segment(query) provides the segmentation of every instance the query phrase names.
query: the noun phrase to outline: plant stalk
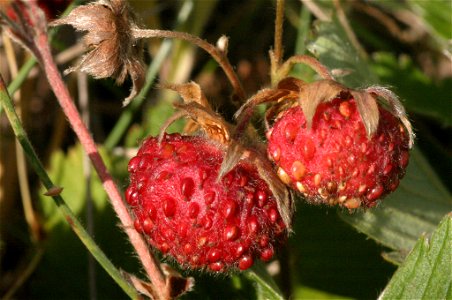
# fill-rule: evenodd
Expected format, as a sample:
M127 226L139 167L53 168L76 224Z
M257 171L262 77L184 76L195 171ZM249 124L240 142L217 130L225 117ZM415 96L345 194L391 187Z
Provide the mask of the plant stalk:
M51 195L61 212L75 233L90 252L127 295L133 299L139 299L139 296L134 288L130 286L128 282L123 278L121 274L92 239L83 227L69 207L67 205L62 197L58 193ZM46 172L44 167L38 158L15 111L2 76L0 75L0 101L9 120L15 134L29 160L30 164L33 168L46 188L50 192L59 189L55 186Z
M133 37L137 39L144 38L174 38L184 40L194 44L204 50L213 57L224 71L232 86L234 90L236 96L242 101L246 100L245 92L237 75L229 61L227 57L225 52L204 40L196 36L183 32L179 32L166 30L150 29L142 29L136 28L132 30Z
M275 32L274 30L274 49L270 50L271 76L271 80L272 86L275 86L279 80L278 75L279 69L282 61L283 53L283 49L282 42L283 32L284 12L285 0L277 0L276 3Z
M282 42L283 34L284 12L285 0L277 0L276 5L275 31L274 34L274 56L276 67L277 69L280 65L282 60L283 54L283 47Z
M128 236L130 241L138 255L144 268L157 292L162 298L166 298L166 283L165 278L156 260L149 251L148 247L143 238L134 228L132 219L119 191L107 169L101 157L94 141L81 118L66 86L63 81L61 76L53 59L48 41L48 35L44 32L37 33L35 42L42 60L42 65L51 87L61 107L84 149L91 161L99 177L115 211L123 226L124 230Z

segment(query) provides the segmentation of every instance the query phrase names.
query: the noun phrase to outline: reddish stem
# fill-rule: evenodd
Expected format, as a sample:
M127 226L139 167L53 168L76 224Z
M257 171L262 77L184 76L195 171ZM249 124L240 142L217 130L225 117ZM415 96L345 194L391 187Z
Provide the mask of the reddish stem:
M156 260L149 251L148 247L140 234L134 229L133 222L128 210L123 201L120 193L105 165L98 151L97 147L88 130L83 122L66 86L64 83L51 54L47 33L41 32L36 36L36 43L39 52L42 58L42 64L47 77L53 91L57 98L59 103L84 149L91 160L115 211L122 224L124 229L137 253L145 270L153 284L160 298L167 299L166 285L165 278Z
M133 36L135 39L146 38L174 38L184 40L189 42L199 47L204 50L214 58L223 70L228 78L237 96L242 101L246 100L245 92L237 75L229 61L229 60L226 54L227 49L223 50L219 48L214 46L206 41L196 36L183 32L179 32L166 30L150 29L146 29L134 28L132 31Z

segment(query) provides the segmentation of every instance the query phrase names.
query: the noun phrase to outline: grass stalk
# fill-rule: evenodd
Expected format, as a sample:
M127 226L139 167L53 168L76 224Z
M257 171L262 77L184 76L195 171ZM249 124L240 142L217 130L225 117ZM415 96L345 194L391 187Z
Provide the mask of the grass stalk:
M59 189L51 180L33 148L15 110L2 76L0 74L0 101L9 120L17 139L21 145L28 159L30 164L40 179L44 186L49 192L61 212L74 232L99 263L128 296L133 299L139 299L139 296L135 289L124 279L120 272L111 262L89 235L72 211L67 205L62 197L57 193L51 192Z

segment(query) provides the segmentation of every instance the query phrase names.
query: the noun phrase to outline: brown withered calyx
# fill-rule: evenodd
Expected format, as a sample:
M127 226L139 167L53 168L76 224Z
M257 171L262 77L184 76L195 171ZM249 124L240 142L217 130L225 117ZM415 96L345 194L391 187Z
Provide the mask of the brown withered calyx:
M96 2L77 7L67 16L49 23L51 26L66 25L72 25L76 30L87 32L83 40L89 51L83 57L79 64L66 70L65 73L69 73L73 71L78 70L88 73L97 79L111 77L116 79L117 84L122 84L128 74L130 75L133 85L130 95L124 100L123 104L126 105L135 97L144 84L144 65L142 61L142 48L137 40L132 35L132 28L136 27L133 17L125 0L98 0Z

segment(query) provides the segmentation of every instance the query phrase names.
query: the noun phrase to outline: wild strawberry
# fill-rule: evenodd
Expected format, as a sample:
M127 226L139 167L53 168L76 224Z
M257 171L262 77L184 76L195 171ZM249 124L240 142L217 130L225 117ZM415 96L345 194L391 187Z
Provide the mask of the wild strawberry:
M277 173L281 180L294 190L300 193L311 203L337 204L350 209L375 206L378 200L396 189L405 172L409 158L409 150L412 146L414 137L410 123L400 102L395 94L383 87L375 86L360 90L350 89L333 80L327 69L312 57L299 56L296 61L302 61L314 68L324 79L311 83L307 83L293 77L286 77L280 81L274 89L263 89L245 103L235 115L238 123L237 128L246 128L256 105L269 102L275 104L267 110L265 118L267 131L268 146L267 150L269 158L273 160L277 167ZM281 74L286 74L287 68L282 68Z
M303 195L310 202L315 203L336 204L352 209L362 206L371 207L375 205L377 200L394 191L405 173L409 158L409 148L412 142L411 129L395 96L384 88L374 87L364 91L356 91L350 90L334 82L324 81L313 84L304 84L304 88L297 100L301 103L280 113L272 128L267 132L268 142L268 154L278 167L277 172L281 180ZM377 95L385 98L391 113L375 100ZM330 99L329 95L337 95Z
M276 122L269 135L269 141L268 150L272 158L278 166L278 174L282 180L303 194L309 201L331 204L339 203L349 208L355 208L362 205L370 207L374 205L376 200L395 190L404 174L408 161L408 137L404 128L397 119L384 109L380 108L380 120L377 132L369 139L356 107L355 99L345 100L336 98L331 102L319 105L313 121L312 128L308 130L306 120L300 107L294 107L285 112L281 118Z
M252 266L255 260L259 258L265 261L271 259L276 249L285 240L287 229L278 211L278 205L267 183L260 177L255 165L243 159L219 180L218 176L225 152L219 144L205 137L172 134L164 135L160 144L157 138L152 137L145 140L136 156L130 160L128 168L130 175L130 184L126 191L126 199L136 216L135 225L136 230L144 234L152 246L172 257L182 265L193 268L206 268L211 271L225 271L232 268L244 270Z

